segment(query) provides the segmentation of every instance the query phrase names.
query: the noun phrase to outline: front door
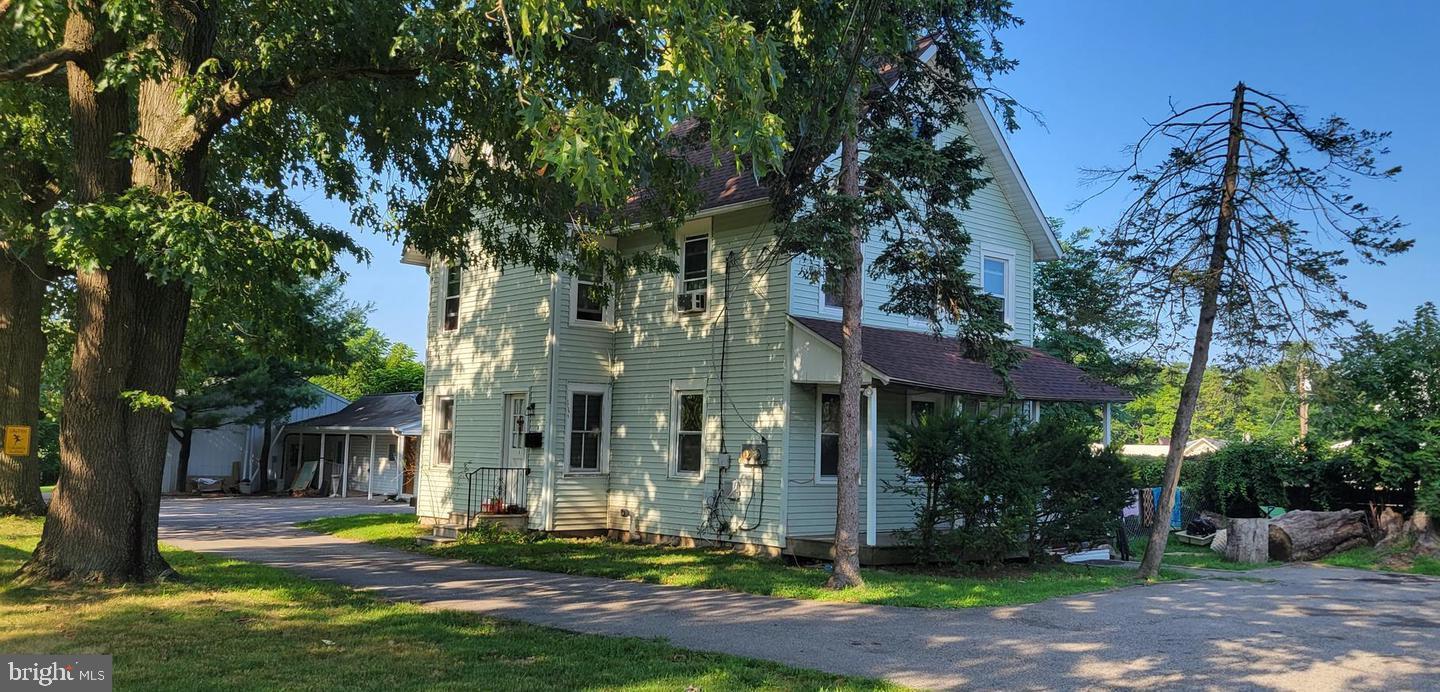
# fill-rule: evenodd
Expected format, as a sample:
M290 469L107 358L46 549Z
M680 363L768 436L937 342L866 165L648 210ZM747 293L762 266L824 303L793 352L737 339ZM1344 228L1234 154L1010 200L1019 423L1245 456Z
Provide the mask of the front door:
M502 448L501 469L525 469L527 462L524 441L528 423L527 418L527 398L525 394L508 394L505 398L505 414L502 423L506 432ZM507 505L524 505L523 490L523 471L501 471L501 483L503 484L504 500Z

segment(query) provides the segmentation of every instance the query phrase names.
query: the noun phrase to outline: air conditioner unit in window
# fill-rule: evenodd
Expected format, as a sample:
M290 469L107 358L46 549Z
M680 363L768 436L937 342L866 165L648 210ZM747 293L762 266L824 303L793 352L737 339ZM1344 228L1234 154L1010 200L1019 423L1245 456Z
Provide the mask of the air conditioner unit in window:
M695 313L706 311L707 295L705 289L680 293L677 297L677 308L680 313Z

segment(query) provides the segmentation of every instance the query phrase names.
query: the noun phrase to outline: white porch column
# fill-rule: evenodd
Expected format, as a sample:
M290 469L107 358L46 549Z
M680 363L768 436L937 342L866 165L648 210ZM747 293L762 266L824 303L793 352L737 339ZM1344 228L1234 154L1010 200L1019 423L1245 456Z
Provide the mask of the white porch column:
M339 491L339 497L348 497L348 484L350 456L351 449L350 442L352 436L349 434L345 434L343 445L344 451L342 457L342 466L341 487Z
M877 519L876 515L877 499L877 461L876 457L877 443L877 403L876 388L870 384L864 391L867 405L866 472L866 545L875 547L877 534Z
M326 454L326 440L327 434L322 432L320 435L320 442L316 482L316 489L318 493L323 490L324 477Z
M1103 433L1102 442L1105 447L1109 448L1112 440L1111 431L1111 425L1112 421L1111 412L1111 408L1112 404L1109 402L1105 402L1103 412Z

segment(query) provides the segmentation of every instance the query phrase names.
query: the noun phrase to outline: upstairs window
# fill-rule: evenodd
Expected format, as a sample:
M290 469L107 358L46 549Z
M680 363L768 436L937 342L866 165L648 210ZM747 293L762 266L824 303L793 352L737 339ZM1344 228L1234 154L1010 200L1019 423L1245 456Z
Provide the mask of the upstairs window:
M983 258L982 277L982 287L985 293L999 300L1002 314L1006 322L1013 322L1012 301L1009 295L1010 277L1010 261L1006 258L988 255Z
M686 239L683 250L683 282L682 291L688 292L705 290L708 285L709 257L709 236L694 236Z
M613 324L613 311L611 301L603 298L600 293L604 284L601 277L594 275L581 275L575 277L571 283L571 324L595 325L604 326Z
M450 397L442 397L437 400L437 418L436 451L435 464L447 466L452 465L453 453L454 400Z
M821 309L828 311L840 311L843 306L843 290L841 278L832 266L826 265L821 276Z
M459 320L461 285L461 267L452 264L446 270L445 294L443 310L443 331L453 331L458 328Z

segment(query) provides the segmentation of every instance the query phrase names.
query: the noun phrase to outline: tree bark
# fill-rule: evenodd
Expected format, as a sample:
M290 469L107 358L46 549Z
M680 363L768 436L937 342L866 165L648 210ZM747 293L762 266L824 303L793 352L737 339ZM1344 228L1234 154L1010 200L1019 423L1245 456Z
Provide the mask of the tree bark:
M176 493L185 492L188 473L188 468L192 447L194 429L186 426L175 432L175 436L179 443L175 476L172 491Z
M189 304L189 291L180 285L155 283L130 255L105 267L76 274L76 348L71 364L61 433L61 474L39 545L21 572L29 578L101 581L148 581L172 572L158 550L159 503L170 417L167 409L134 404L132 394L173 397ZM122 84L98 91L95 84L107 57L125 50L123 42L103 25L104 15L75 8L66 20L65 43L79 55L66 69L78 205L110 199L133 187L165 194L183 192L204 200L199 147L193 118L183 113L175 79L186 75L207 56L213 41L213 17L197 6L188 9L175 5L168 11L175 38L161 41L171 66L164 76L141 83L137 102ZM169 157L168 166L143 153L127 161L112 154L116 138L131 132Z
M1224 556L1227 561L1249 564L1263 564L1268 560L1269 550L1270 520L1265 518L1246 519L1232 519L1227 530L1226 544Z
M1366 521L1365 513L1358 510L1340 510L1329 512L1305 511L1291 511L1271 522L1268 537L1270 559L1278 561L1304 561L1317 560L1330 554L1372 544L1371 531Z
M40 515L45 513L46 506L40 491L40 473L33 440L40 416L40 396L43 366L47 347L43 326L46 277L44 264L12 254L13 249L8 241L0 241L0 426L11 425L28 426L32 432L32 448L27 456L10 456L0 451L0 515Z
M133 405L123 394L141 392L168 397L173 395L188 303L184 289L152 284L132 261L122 260L110 269L84 272L77 276L77 340L64 407L65 422L61 431L61 478L38 546L23 571L28 575L48 579L72 578L90 581L147 581L167 575L171 569L158 552L157 537L161 484L170 417L165 409Z
M1243 120L1246 88L1243 82L1236 85L1232 102L1226 158L1217 223L1202 289L1199 317L1190 364L1182 390L1172 431L1162 483L1161 496L1150 538L1138 572L1140 579L1152 579L1157 577L1169 535L1169 518L1172 513L1186 445L1208 360L1234 218L1234 201L1238 184L1239 157L1243 138ZM1232 530L1231 541L1236 540Z
M862 359L862 278L863 256L861 246L862 230L857 222L851 226L848 242L849 262L842 272L842 330L840 391L841 395L841 419L837 476L836 515L833 570L826 587L839 589L864 585L859 563L859 494L860 414L864 382ZM860 193L857 136L853 124L842 143L839 193L857 199Z

